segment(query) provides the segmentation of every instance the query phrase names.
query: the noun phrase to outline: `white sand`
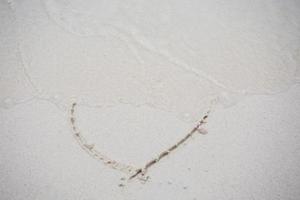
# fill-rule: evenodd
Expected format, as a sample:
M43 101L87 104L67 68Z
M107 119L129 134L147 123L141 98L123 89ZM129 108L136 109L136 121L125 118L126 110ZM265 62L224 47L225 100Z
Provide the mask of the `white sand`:
M296 1L232 1L228 2L210 1L101 1L76 1L32 0L28 1L1 1L0 6L1 21L0 38L1 51L0 78L0 199L201 199L300 199L300 123L300 89L299 85L300 3ZM135 180L122 187L118 187L122 173L111 169L87 155L75 141L71 131L68 112L72 102L78 102L77 121L84 137L108 156L126 163L141 167L144 163L171 145L187 133L210 106L212 100L216 105L207 125L208 135L198 135L149 170L148 174L151 178L145 185Z

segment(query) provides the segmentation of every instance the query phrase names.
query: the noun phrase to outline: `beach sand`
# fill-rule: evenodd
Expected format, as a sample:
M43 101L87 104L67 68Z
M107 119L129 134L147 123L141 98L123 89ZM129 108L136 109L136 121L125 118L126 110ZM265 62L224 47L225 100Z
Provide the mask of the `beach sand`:
M210 1L102 1L63 1L47 0L13 1L1 1L0 58L0 199L90 199L191 199L300 199L300 85L299 51L300 39L300 4L296 1L232 1L228 2ZM184 138L206 113L210 111L205 128L208 134L195 134L147 170L148 181L144 182L136 178L128 180L132 172L126 173L113 169L118 168L115 161L132 166L135 171Z

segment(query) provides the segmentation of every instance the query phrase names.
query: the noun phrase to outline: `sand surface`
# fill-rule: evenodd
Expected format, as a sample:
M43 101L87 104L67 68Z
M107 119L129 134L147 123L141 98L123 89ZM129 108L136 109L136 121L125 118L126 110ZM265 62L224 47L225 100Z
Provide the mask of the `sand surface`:
M22 1L10 0L0 2L0 137L0 199L126 199L130 200L141 199L300 199L300 193L300 85L300 3L296 1L210 1L206 0L180 1L127 1L38 0ZM148 171L149 180L144 184L135 179L127 182L128 174L110 168L84 151L76 141L70 120L70 108L76 102L76 125L85 140L84 145L95 148L107 157L139 168L183 137L207 111L211 110L206 127L208 135L197 134Z

